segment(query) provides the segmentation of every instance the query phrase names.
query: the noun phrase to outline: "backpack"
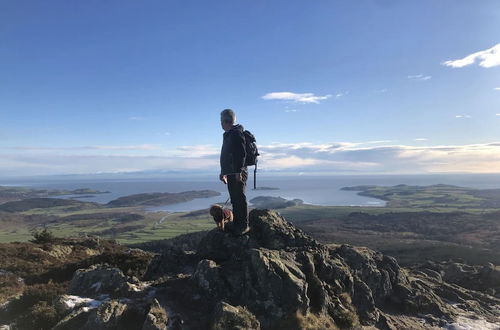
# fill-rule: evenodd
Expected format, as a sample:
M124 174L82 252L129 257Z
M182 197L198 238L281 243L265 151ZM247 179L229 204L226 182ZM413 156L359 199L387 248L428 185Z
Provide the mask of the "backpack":
M256 189L256 183L257 161L257 157L261 154L259 154L257 146L255 137L254 136L250 131L246 130L243 132L245 140L246 157L245 162L245 166L251 166L255 165L254 172L254 189Z
M245 140L246 157L245 162L245 166L252 166L257 164L257 158L259 155L255 137L254 136L250 131L246 130L243 132Z

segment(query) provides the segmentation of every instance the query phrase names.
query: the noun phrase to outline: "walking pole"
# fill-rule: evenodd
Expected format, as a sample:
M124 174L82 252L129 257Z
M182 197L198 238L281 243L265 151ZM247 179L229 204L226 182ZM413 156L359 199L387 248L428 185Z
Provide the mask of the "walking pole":
M256 190L256 178L257 166L257 162L256 162L254 170L254 190Z

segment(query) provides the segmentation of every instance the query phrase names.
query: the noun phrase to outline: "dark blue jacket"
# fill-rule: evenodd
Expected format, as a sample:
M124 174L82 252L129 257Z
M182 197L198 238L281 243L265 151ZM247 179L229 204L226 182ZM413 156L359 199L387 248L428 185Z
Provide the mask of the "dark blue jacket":
M223 141L220 158L221 174L225 175L229 174L240 173L247 168L243 164L245 164L246 153L245 144L244 129L242 125L234 125L231 129L223 134Z

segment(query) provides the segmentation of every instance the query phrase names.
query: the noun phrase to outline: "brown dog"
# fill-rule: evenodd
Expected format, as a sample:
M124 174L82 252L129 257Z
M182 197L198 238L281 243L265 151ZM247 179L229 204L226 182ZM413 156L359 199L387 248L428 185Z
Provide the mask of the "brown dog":
M223 209L220 205L216 204L212 205L209 212L210 214L213 218L216 223L218 228L224 231L225 224L229 223L233 221L233 213L231 210L227 209Z

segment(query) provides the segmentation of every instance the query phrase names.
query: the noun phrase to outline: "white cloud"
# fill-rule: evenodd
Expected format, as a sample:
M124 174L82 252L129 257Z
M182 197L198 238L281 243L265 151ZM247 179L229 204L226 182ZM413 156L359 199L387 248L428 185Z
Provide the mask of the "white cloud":
M376 90L374 91L377 93L381 93L379 94L385 93L389 90L386 88L382 88L384 89Z
M484 68L489 68L494 67L500 65L500 43L488 49L481 51L476 52L465 57L461 59L451 60L446 61L441 64L454 68L460 68L471 65L478 61L480 66Z
M199 158L212 156L216 156L220 153L220 149L212 145L192 145L188 146L180 146L167 152L171 154L177 156L189 158Z
M128 118L129 120L138 121L144 120L147 118L140 116L132 116Z
M331 95L317 96L312 93L304 93L282 92L274 92L264 95L262 98L266 100L281 100L300 103L320 103L320 101L325 100L331 97Z
M426 141L429 139L425 138L415 138L414 141Z
M406 77L410 80L417 81L426 81L431 79L433 77L431 76L426 76L422 74L417 74L419 75L409 75Z
M459 114L460 115L455 115L455 118L471 118L471 116L466 114L465 115Z
M493 89L499 91L500 91L500 87L496 87L496 88Z
M295 112L299 112L299 110L297 109L285 109L285 112L290 113Z
M388 139L379 141L314 143L307 142L295 143L276 143L258 145L262 156L258 166L264 171L282 171L338 173L428 173L451 172L500 172L500 142L483 144L457 145L412 145L388 144ZM144 155L144 150L130 154L114 154L112 150L105 153L95 149L86 150L84 154L74 152L70 149L47 149L43 152L35 153L30 150L16 150L15 154L4 148L0 152L0 173L4 176L23 175L105 173L164 170L186 173L197 173L201 171L217 173L219 169L219 146L205 145L191 145L168 149L153 150ZM424 137L415 139L423 142Z
M500 116L500 113L497 113L496 116Z

